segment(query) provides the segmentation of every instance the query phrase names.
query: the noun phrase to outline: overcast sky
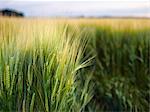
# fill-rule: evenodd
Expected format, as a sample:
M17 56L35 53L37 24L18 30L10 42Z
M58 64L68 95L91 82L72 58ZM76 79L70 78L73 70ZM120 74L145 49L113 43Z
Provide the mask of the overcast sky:
M70 0L65 0L65 2L62 0L54 0L56 1L48 0L24 0L0 0L0 9L7 8L15 9L16 10L21 11L26 15L24 16L35 17L40 16L40 17L59 16L139 16L150 17L150 0L96 0L87 0L89 1L81 0L83 1L79 0L74 1Z

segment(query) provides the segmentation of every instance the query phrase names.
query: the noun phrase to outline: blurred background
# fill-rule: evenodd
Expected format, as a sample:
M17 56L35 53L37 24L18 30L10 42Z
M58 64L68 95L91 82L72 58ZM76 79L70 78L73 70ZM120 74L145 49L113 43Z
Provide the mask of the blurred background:
M79 1L80 0L74 1L60 1L44 0L46 1L40 0L33 0L29 1L17 0L6 0L8 1L3 0L1 1L0 2L0 10L8 9L9 10L15 10L24 13L25 16L28 17L150 17L150 1L148 0L120 0L122 1L116 0L108 0L90 1L83 1L85 0Z

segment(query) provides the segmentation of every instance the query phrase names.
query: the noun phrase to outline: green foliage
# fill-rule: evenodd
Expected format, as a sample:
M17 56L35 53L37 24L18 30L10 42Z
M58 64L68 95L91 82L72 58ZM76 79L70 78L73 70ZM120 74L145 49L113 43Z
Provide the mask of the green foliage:
M149 81L150 69L150 37L149 39L150 30L148 29L140 30L128 29L121 30L117 29L117 30L113 29L110 27L98 27L96 30L96 45L97 46L93 47L96 51L97 55L95 68L96 66L95 74L94 74L96 82L97 88L96 86L95 98L98 103L99 106L104 108L105 111L140 111L148 111L149 109L149 87L150 79Z

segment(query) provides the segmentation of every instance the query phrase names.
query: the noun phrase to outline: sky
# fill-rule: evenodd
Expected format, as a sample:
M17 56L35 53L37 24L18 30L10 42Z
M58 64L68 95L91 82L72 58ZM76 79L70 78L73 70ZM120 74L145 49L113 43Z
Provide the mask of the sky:
M27 17L48 17L65 16L69 17L74 16L83 16L87 17L92 16L96 17L103 16L124 16L143 17L150 17L150 0L75 0L77 1L69 0L64 0L66 1L60 0L16 0L0 0L0 9L8 8L23 12Z

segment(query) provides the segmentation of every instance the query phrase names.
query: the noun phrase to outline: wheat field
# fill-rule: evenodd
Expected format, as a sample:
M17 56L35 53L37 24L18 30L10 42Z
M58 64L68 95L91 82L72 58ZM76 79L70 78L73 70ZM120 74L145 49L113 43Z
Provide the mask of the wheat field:
M31 112L35 111L56 112L78 112L121 111L149 111L150 79L150 19L72 19L64 18L60 19L24 18L14 18L0 17L0 111L16 111Z

